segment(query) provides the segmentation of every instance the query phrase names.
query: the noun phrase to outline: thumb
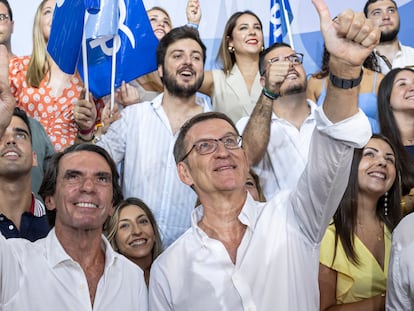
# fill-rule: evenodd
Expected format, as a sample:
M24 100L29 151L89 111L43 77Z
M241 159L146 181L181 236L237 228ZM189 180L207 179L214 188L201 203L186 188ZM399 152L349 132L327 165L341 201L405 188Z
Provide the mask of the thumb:
M325 0L312 0L312 2L318 13L320 19L320 23L323 24L331 21L331 17L328 6L326 4Z

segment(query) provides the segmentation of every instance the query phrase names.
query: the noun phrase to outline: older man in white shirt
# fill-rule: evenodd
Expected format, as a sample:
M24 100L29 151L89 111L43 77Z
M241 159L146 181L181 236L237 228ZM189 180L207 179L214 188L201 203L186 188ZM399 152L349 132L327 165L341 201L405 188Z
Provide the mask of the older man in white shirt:
M332 19L324 0L313 0L321 18L321 27L327 48L331 55L331 76L324 105L315 112L316 124L307 167L294 191L281 193L267 203L257 203L247 194L244 185L249 167L246 153L241 147L241 139L235 126L227 116L217 113L209 113L196 116L183 126L174 149L179 177L198 194L201 204L192 214L192 227L162 254L152 266L149 290L150 310L277 310L302 311L319 309L319 293L317 280L319 256L319 244L347 185L354 147L363 147L372 134L368 120L358 108L357 96L361 75L361 64L379 40L379 31L361 13L357 14L349 10ZM284 66L269 63L266 88L261 96L267 97L270 105L289 71L289 65L287 61Z

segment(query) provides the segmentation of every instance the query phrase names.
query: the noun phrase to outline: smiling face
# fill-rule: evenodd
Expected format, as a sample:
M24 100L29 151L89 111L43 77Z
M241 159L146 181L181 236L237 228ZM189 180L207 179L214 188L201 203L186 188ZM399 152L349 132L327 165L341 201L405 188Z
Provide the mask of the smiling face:
M367 12L367 17L371 20L380 28L381 32L381 37L380 42L385 42L392 41L396 38L399 31L400 25L400 21L397 7L395 5L392 1L388 0L381 0L376 2L369 5Z
M409 70L401 70L395 77L390 97L390 103L393 113L396 114L402 113L405 114L409 111L414 112L414 72Z
M204 78L204 70L203 51L199 44L195 40L189 39L181 39L170 45L167 49L163 66L159 66L158 71L163 80L164 85L170 94L179 97L184 97L186 98L194 95L200 87Z
M371 138L367 145L364 147L358 169L358 175L359 191L370 196L380 197L391 188L396 178L395 155L392 149L388 143L381 139L375 138Z
M183 162L178 162L178 170L181 180L188 185L193 185L200 198L203 193L212 194L216 192L229 192L237 190L241 192L245 192L245 184L248 172L248 163L246 155L243 149L227 149L222 142L218 142L217 148L213 153L202 155L198 154L194 149L187 157L187 163ZM209 119L195 124L189 130L185 139L187 148L186 153L190 149L192 145L204 139L219 139L229 135L238 135L233 128L227 121L220 119Z
M263 34L262 29L260 23L254 15L248 14L243 14L237 19L236 24L233 30L230 38L228 38L228 46L234 47L235 53L240 54L258 54L261 52L263 45Z
M306 74L302 64L293 65L290 61L290 66L288 74L285 78L284 82L280 85L280 94L287 95L297 94L299 93L306 92L307 83ZM296 52L289 47L282 46L273 49L266 54L265 59L266 66L276 66L278 63L269 64L269 60L277 57L281 60L285 60L289 56L290 56ZM263 82L264 77L262 77L262 84ZM289 62L287 59L286 62ZM268 67L265 68L268 70Z
M13 116L10 123L0 141L0 175L9 178L13 176L16 177L25 176L31 173L32 164L36 164L36 158L34 153L32 150L31 140L27 124L19 117Z
M112 211L112 205L113 193L111 169L105 159L100 155L94 152L86 151L79 151L66 154L60 159L56 181L56 189L54 195L46 196L45 201L46 205L49 210L56 210L56 229L69 230L95 230L102 231L102 226L108 216Z
M132 261L139 265L140 262L145 261L152 262L152 253L155 242L154 229L148 217L142 208L136 205L126 205L119 213L119 220L115 237L116 244L118 247L118 251Z
M172 24L169 16L165 14L166 13L162 11L157 9L152 9L147 12L151 25L155 35L158 39L159 40L172 29Z

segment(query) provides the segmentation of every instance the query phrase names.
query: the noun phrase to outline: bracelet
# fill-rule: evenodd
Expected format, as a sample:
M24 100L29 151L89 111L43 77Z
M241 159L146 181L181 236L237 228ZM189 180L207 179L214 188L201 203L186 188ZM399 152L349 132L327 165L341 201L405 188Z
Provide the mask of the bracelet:
M345 79L338 77L334 75L330 72L329 74L329 78L331 82L335 87L343 89L349 89L355 87L359 85L362 79L363 74L363 70L361 69L360 75L358 78L354 79Z
M78 133L82 134L80 135L85 135L89 134L95 130L95 125L93 126L89 129L84 130L80 129L78 129Z
M197 29L199 28L199 25L191 22L189 22L188 21L187 26Z
M262 92L263 95L268 98L272 100L276 100L280 95L276 93L274 93L270 91L265 87L263 87Z

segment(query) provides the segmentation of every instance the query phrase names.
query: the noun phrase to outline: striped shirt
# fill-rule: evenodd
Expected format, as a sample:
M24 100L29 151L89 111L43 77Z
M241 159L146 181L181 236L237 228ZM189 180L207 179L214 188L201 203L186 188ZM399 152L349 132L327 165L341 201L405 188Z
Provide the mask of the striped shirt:
M167 116L161 104L163 95L161 94L152 101L129 106L123 110L121 119L111 124L107 132L97 144L108 151L118 165L123 162L124 167L122 181L123 193L125 197L137 197L143 200L152 210L160 230L165 248L174 241L187 229L191 226L191 213L195 206L196 200L196 194L190 187L181 182L178 176L173 153L174 145L179 133L173 133ZM211 110L206 101L198 97L197 104L203 107L204 112Z

